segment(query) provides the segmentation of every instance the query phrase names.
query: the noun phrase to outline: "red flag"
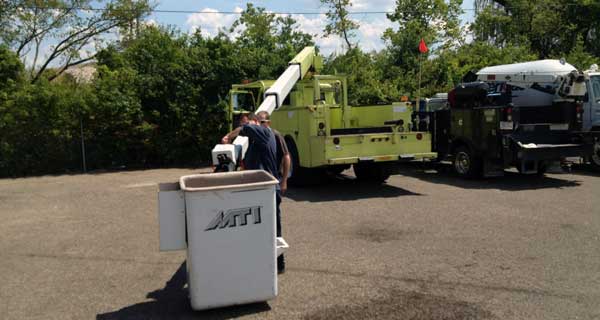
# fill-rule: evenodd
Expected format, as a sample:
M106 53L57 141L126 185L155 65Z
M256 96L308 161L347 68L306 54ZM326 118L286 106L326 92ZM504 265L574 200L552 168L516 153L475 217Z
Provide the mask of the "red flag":
M422 53L427 53L428 51L428 49L425 42L424 42L423 38L422 38L419 44L419 51Z

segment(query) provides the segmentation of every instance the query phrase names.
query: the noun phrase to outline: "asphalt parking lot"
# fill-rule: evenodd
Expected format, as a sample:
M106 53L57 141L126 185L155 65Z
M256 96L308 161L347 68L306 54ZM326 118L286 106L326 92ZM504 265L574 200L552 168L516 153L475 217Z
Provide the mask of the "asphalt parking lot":
M289 190L282 205L284 234L292 249L286 254L287 272L279 278L279 297L271 302L199 312L190 311L185 284L185 252L158 252L157 183L175 181L182 175L207 170L171 169L0 180L0 319L216 319L238 318L283 319L600 319L600 175L583 168L567 174L550 174L540 179L509 173L505 177L478 181L459 180L451 175L408 166L382 186L361 185L349 177L339 177L319 187Z

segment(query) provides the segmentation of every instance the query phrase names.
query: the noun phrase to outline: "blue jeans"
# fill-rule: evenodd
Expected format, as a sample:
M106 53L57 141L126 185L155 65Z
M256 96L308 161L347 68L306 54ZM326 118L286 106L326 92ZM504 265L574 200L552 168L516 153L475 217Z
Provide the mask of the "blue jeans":
M280 205L282 201L281 194L281 190L276 190L276 233L277 237L281 237L282 236L281 225L281 214Z
M282 200L281 196L281 192L280 190L276 190L276 233L277 237L281 237L282 235L281 220L281 214L280 205ZM284 254L281 254L277 259L277 266L278 272L283 272L285 268Z

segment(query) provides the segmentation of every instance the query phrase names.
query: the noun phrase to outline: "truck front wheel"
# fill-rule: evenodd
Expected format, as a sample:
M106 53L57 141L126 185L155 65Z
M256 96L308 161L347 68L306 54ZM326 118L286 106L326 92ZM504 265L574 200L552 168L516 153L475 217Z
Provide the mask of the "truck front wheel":
M473 178L477 177L481 174L482 162L479 158L475 156L471 150L467 147L461 146L456 149L454 153L453 162L453 166L454 170L459 176L467 178Z
M298 150L293 140L289 139L286 139L287 146L290 153L291 161L289 183L295 186L308 186L315 185L321 183L323 179L324 173L323 169L319 168L309 168L301 167L300 163Z
M353 169L356 176L358 180L367 182L372 183L380 184L385 182L389 178L390 174L390 170L385 164L379 163L358 163L353 165Z

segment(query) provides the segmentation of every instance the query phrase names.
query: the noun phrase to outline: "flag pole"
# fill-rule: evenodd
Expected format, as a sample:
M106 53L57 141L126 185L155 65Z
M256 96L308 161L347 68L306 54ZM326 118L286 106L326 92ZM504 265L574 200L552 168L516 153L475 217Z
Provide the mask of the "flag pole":
M420 107L420 98L421 98L420 94L422 78L422 55L426 53L428 49L422 37L421 40L419 44L419 54L418 58L419 62L418 86L417 91L417 110L415 111L418 111Z
M413 111L420 111L420 98L421 80L422 62L422 53L419 53L419 69L418 82L417 101L416 110Z

